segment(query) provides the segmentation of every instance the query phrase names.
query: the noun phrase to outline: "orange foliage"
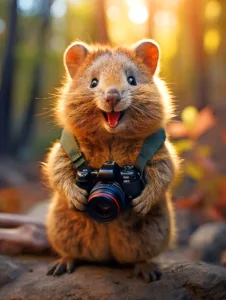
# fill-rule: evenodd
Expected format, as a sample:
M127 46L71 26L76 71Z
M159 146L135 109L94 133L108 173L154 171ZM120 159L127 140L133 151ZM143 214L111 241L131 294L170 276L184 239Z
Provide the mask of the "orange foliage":
M0 189L0 212L3 213L24 213L26 212L36 203L43 200L48 199L48 191L38 184L27 184L29 185L18 187L12 187L4 188Z
M206 107L198 113L198 115L192 127L193 128L187 128L185 124L182 122L173 122L168 125L168 131L171 136L175 138L189 137L190 138L196 140L202 135L209 129L213 126L215 125L216 121L211 109L207 107Z
M208 130L218 123L210 108L207 107L199 112L194 108L191 107L186 111L182 112L184 119L182 117L182 122L174 122L169 125L169 132L172 137L177 138L184 138L174 143L177 150L182 154L189 151L189 159L185 159L184 164L184 175L186 178L190 178L195 182L195 186L190 195L177 199L175 205L178 209L201 210L208 219L217 220L226 220L226 176L225 176L219 172L217 164L212 160L210 148L208 145L203 146L199 144L198 138L204 134ZM220 134L226 144L226 135L224 132Z

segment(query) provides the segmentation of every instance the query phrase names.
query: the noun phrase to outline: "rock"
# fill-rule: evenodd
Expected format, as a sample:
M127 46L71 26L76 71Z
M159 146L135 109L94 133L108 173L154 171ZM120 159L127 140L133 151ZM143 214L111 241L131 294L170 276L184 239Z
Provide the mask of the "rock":
M226 250L226 223L206 223L198 228L192 235L190 238L189 243L192 255L192 258L196 260L200 260L211 263L220 264L221 260L221 255L224 250Z
M0 288L6 284L7 284L13 281L18 277L22 270L22 268L17 264L11 260L11 259L4 256L0 256Z
M24 270L17 279L3 286L0 291L0 300L34 300L38 299L47 300L85 300L89 299L96 300L131 300L141 299L164 300L182 300L205 299L211 299L215 300L226 299L226 269L219 266L209 265L205 263L193 263L189 262L181 263L175 263L164 268L164 273L163 278L159 281L147 284L140 279L131 276L131 269L88 265L80 266L73 274L65 274L59 277L45 276L47 264L46 262L29 262Z
M189 239L195 228L195 221L194 223L192 212L187 209L177 209L175 213L176 218L177 230L177 244L181 246L187 245Z

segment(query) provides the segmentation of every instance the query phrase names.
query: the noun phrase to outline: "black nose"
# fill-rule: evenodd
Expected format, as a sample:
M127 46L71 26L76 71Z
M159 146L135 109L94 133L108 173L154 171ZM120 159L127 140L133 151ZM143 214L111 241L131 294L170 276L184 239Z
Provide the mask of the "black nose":
M111 90L110 88L106 94L105 98L107 103L109 103L112 107L112 108L121 100L121 96L119 91L115 88L111 88Z

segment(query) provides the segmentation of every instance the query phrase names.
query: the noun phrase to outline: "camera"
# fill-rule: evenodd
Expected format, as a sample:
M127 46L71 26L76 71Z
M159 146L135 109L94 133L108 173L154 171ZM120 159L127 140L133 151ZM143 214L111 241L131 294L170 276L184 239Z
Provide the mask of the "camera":
M133 165L127 165L120 167L115 161L106 161L100 169L94 169L87 167L79 169L76 176L76 185L81 188L86 190L89 194L88 200L87 211L88 215L95 220L102 223L107 223L112 221L117 218L118 214L126 210L129 206L132 199L138 197L141 193L144 187L144 185L139 172Z

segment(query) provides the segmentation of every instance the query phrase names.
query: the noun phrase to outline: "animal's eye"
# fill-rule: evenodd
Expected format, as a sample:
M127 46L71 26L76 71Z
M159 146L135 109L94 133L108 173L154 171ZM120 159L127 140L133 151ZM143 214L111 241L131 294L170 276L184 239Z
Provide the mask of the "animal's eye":
M98 85L99 81L95 78L93 78L90 85L91 88L94 88Z
M127 80L130 85L135 85L133 86L137 85L136 79L132 76L129 76L127 79Z

